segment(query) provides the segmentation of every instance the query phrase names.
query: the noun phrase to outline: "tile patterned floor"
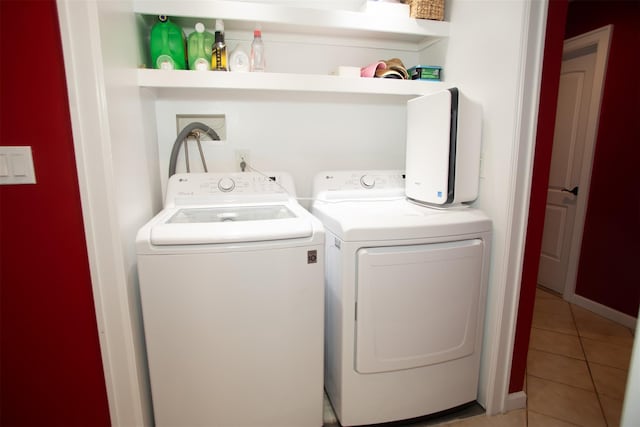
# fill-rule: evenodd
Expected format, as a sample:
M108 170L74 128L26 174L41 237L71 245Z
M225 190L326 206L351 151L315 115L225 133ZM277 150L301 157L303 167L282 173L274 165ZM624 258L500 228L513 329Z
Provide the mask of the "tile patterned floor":
M619 426L634 333L625 327L582 308L568 303L552 292L540 288L537 290L527 368L526 392L528 397L527 414L529 427L557 425L562 426Z
M439 425L450 427L610 427L619 426L634 335L631 330L582 308L568 303L552 292L539 288L536 297L527 366L525 389L528 397L527 408L501 415L488 417L484 415L469 416L469 412L451 415L446 419L434 419L403 424L412 427ZM328 426L339 426L334 417Z

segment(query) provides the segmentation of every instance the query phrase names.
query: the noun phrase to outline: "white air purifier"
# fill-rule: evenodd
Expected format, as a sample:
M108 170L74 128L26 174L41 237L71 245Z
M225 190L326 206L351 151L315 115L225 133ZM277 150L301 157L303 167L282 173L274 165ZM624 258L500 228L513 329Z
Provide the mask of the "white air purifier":
M406 194L409 200L421 204L443 206L474 201L478 194L481 144L481 107L468 99L455 87L417 98L408 101L407 108L408 123L407 128L406 163Z

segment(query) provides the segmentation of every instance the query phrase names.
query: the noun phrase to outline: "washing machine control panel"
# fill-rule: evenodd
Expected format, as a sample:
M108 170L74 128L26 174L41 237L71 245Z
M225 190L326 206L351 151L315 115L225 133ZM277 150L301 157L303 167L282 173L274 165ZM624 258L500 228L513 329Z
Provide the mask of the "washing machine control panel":
M173 175L168 182L165 202L165 206L179 204L195 204L229 200L229 197L242 197L258 199L267 201L271 198L278 198L295 197L295 189L291 175L282 172L261 174L253 172L239 172L237 173L186 173Z
M336 171L324 172L315 177L314 188L314 192L327 191L346 191L369 190L389 190L400 189L404 190L405 184L405 179L404 172L399 170L363 170L359 171Z

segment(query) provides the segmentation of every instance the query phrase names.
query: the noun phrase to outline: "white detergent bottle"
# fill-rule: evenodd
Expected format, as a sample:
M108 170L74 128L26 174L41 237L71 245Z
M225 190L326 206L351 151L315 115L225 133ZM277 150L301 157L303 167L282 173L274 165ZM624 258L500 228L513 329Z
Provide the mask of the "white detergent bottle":
M230 71L241 72L246 72L250 71L250 59L248 54L238 45L231 53L229 56L229 65Z

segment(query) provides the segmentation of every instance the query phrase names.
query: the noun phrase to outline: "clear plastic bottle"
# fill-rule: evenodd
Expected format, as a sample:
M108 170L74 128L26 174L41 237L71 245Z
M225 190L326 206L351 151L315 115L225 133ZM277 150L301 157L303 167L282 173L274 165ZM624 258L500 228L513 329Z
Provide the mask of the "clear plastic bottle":
M264 44L261 37L261 30L255 28L254 33L254 39L251 45L250 59L251 71L256 72L261 72L265 71L265 51Z

